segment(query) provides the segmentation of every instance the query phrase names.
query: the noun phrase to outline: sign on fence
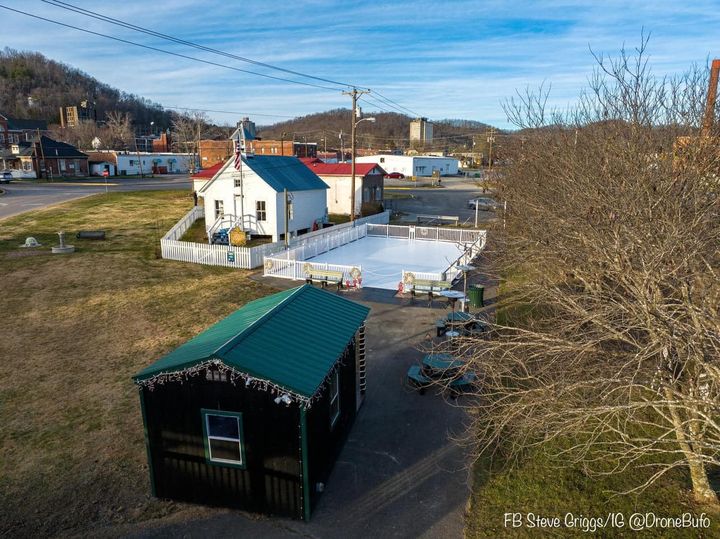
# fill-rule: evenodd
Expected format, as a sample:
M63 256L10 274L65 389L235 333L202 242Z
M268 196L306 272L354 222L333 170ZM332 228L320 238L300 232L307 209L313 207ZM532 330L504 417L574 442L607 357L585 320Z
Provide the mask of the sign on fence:
M235 252L233 251L228 251L227 254L227 259L228 263L234 263L235 261Z

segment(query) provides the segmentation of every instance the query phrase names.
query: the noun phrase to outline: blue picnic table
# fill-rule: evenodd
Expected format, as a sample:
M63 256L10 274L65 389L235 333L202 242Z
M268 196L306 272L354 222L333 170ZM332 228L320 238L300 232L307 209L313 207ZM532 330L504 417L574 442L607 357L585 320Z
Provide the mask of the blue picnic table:
M434 354L429 354L424 356L422 362L423 366L427 368L431 372L441 373L445 371L458 369L464 366L465 362L447 353L436 353Z
M472 320L474 317L469 313L464 312L460 311L455 311L448 314L446 320L450 322L463 322Z

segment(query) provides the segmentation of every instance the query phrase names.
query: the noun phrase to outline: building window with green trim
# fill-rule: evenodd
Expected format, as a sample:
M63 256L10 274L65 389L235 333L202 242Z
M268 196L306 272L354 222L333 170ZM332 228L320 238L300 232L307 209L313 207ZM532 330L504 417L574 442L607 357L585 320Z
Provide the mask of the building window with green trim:
M337 368L331 378L329 396L330 394L330 427L333 428L340 414L340 405L339 382L339 371Z
M201 409L206 460L211 464L227 466L245 467L242 413Z

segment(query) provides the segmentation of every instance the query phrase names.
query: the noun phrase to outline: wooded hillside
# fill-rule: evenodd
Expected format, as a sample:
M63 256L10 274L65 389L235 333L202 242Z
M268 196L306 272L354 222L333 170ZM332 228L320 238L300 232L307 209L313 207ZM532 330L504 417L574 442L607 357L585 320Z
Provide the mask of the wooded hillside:
M267 126L259 126L259 136L268 139L280 139L284 132L283 138L318 143L320 149L340 148L340 135L342 131L344 147L348 148L350 144L351 109L334 109L323 113L316 113ZM410 147L409 136L409 125L412 118L402 114L389 112L373 113L365 110L365 117L376 117L376 122L364 122L358 125L358 144L359 148L383 149L406 148ZM433 122L433 143L425 148L431 150L460 150L472 147L473 135L482 135L489 126L480 122L456 119Z
M22 52L6 48L0 52L0 112L10 117L46 120L50 123L59 123L59 108L63 106L79 105L83 100L94 101L98 120L104 120L109 112L129 113L136 127L149 126L152 120L157 128L163 129L170 126L171 119L169 111L163 110L162 106L141 97L123 92L101 82L80 70L47 58L40 53Z

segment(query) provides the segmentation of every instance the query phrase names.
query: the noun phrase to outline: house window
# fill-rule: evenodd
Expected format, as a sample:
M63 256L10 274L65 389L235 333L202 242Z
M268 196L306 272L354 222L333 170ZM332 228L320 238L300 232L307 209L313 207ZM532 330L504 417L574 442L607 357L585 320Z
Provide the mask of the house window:
M375 201L379 201L383 200L382 193L382 189L380 186L376 186L375 189Z
M369 188L365 187L363 190L363 202L369 202L370 200L370 192Z
M29 161L23 161L22 163L22 167L24 171L32 171L32 163Z
M242 413L202 409L201 412L203 427L205 454L207 462L212 464L241 467L245 468Z
M266 202L264 201L256 201L256 217L257 221L266 221L267 216L266 213Z
M134 160L129 160L129 166L134 166Z
M215 219L216 219L224 215L224 204L222 200L215 200Z
M66 163L64 159L60 159L59 161L58 159L59 168L60 172L64 172L66 169Z
M340 414L340 405L339 382L339 370L336 369L332 376L331 380L329 393L330 397L330 427L333 428Z
M384 163L385 162L385 158L383 157L380 158L380 163Z

